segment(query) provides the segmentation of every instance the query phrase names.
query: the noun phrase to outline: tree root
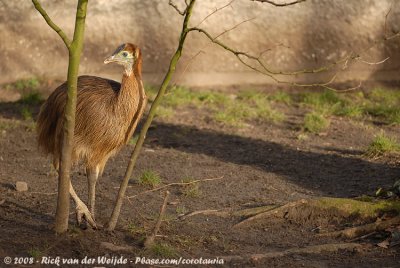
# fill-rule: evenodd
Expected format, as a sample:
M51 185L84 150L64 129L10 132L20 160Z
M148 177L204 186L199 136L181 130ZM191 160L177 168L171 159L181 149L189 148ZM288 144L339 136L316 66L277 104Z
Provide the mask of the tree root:
M301 199L296 201L288 203L284 205L270 209L264 212L259 213L244 220L234 225L233 228L237 228L246 226L253 222L253 221L271 216L275 216L282 215L282 216L286 213L289 208L291 208L308 203L308 200L304 199Z
M353 251L361 248L363 245L356 243L341 243L337 244L326 244L309 246L302 248L295 248L289 249L282 251L271 252L265 253L255 254L244 256L237 256L239 255L231 256L221 256L220 258L225 260L226 262L239 261L244 261L248 260L253 261L259 261L264 259L284 257L288 255L297 254L319 254L325 252L335 252L341 250L346 250Z
M319 234L319 236L324 237L342 237L350 239L352 239L372 233L376 232L383 231L394 225L399 225L400 223L400 215L385 221L379 220L376 221L376 222L368 224L350 228L338 231L326 233Z

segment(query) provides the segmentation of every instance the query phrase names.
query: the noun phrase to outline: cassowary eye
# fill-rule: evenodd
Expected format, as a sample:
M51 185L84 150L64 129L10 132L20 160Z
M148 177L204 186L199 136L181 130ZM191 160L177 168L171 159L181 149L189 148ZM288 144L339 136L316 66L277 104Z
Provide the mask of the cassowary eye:
M127 52L123 52L122 55L123 57L127 57L128 55L128 53Z

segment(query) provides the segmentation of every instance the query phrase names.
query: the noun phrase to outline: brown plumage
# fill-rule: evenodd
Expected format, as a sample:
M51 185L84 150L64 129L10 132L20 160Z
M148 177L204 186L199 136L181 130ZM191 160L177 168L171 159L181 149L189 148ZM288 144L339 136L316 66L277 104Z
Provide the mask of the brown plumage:
M102 172L108 159L120 150L130 139L143 113L147 99L143 87L141 73L142 59L140 49L136 46L128 43L119 47L112 56L105 60L105 63L114 62L123 65L125 69L121 84L111 80L93 76L82 76L78 77L76 119L72 159L74 164L81 160L86 168L89 185L89 200L90 214L85 205L77 196L71 184L70 191L77 206L78 223L83 216L92 226L96 226L94 219L95 185L98 177ZM61 153L61 148L63 132L64 111L67 97L67 84L63 82L49 97L42 107L37 121L38 143L45 153L52 155L54 167L58 170Z

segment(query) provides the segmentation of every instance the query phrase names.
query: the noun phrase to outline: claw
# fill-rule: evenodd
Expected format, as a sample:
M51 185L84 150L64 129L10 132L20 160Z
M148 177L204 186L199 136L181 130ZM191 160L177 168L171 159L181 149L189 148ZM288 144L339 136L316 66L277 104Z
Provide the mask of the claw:
M76 207L76 212L77 222L79 226L80 224L81 226L83 218L93 229L98 229L98 226L95 221L91 214L86 205L82 203L83 204L78 204Z

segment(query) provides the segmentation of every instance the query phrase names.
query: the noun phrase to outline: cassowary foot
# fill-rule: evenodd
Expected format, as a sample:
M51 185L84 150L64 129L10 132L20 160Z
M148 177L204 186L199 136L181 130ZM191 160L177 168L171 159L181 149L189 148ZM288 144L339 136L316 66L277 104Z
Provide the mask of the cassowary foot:
M98 229L100 226L97 224L96 224L95 220L89 210L85 204L81 203L76 206L76 212L77 222L79 226L83 226L82 225L84 219L93 229Z

